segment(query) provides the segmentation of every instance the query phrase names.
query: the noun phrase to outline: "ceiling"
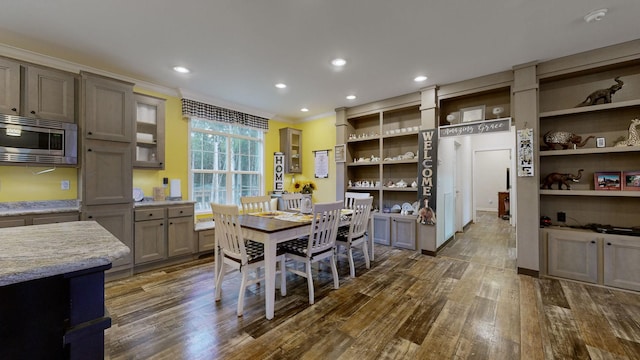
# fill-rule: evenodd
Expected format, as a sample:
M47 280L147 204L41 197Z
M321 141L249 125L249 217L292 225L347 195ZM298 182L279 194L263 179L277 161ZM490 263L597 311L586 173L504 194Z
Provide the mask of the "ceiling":
M449 83L511 69L515 65L538 60L542 61L640 38L640 1L636 0L341 0L52 0L20 0L4 6L0 14L0 44L27 50L171 89L195 99L279 120L296 121L332 114L335 108L356 105L417 91L426 86ZM589 11L608 7L605 19L588 23L583 18ZM342 70L336 70L329 62L338 56L348 61ZM187 66L193 72L185 75L172 71L174 65ZM418 84L412 80L418 75L426 75L429 79ZM277 82L288 84L287 89L276 89ZM347 94L356 94L356 100L346 100Z

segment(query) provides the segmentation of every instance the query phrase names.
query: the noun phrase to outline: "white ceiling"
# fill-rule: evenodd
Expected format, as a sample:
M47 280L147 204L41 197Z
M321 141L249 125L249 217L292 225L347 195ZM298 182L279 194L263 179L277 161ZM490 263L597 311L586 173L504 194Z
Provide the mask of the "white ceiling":
M537 60L542 61L640 38L640 0L267 0L17 0L2 6L0 13L0 43L175 89L213 103L283 120L297 120L331 113L338 107L355 105L413 92L432 84L445 84L510 69L515 65ZM589 11L608 7L608 15L602 21L587 23L582 19ZM331 68L330 59L343 56L349 63L340 72ZM192 74L181 75L171 71L176 64L191 68ZM430 78L422 83L415 83L412 78L423 73ZM276 82L285 82L289 87L281 90L274 87ZM345 95L357 94L357 100L346 100ZM303 106L310 109L306 114L300 111Z

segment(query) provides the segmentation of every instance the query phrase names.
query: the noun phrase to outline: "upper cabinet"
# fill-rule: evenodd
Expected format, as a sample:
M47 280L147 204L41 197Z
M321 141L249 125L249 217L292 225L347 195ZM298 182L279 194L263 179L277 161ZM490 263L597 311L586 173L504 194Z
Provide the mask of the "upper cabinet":
M29 64L25 64L6 58L0 58L0 112L8 114L41 119L52 120L74 123L76 119L75 87L76 75L44 67Z
M133 88L132 84L87 73L82 73L84 104L84 138L91 139L131 143L133 138L132 118L134 113Z
M0 112L12 115L19 115L20 103L20 64L14 61L0 57Z
M135 99L136 119L136 151L134 165L137 168L164 169L165 137L165 100L163 99L136 93L134 99Z
M287 169L286 173L302 173L302 131L297 129L289 128L282 128L280 131L280 151L285 154L285 168Z

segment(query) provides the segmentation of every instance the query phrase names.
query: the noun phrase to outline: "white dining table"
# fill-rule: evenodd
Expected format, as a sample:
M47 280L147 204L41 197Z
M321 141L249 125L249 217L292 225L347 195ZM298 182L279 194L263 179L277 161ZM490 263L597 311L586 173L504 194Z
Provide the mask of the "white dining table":
M277 245L283 242L299 238L310 234L311 221L292 221L279 219L274 217L246 214L239 216L239 222L242 228L243 235L245 239L249 239L264 244L265 268L264 267L265 287L265 306L266 318L270 320L274 318L276 268ZM215 277L221 271L222 263L218 249L218 240L216 235L214 257L215 267ZM340 226L350 225L348 220L344 220L340 222ZM373 238L371 235L369 239L371 243Z

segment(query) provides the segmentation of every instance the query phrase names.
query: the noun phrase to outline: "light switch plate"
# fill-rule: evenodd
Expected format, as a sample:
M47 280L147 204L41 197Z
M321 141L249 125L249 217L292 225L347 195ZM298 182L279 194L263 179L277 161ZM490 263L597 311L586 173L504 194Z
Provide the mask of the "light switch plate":
M70 186L70 184L69 180L62 180L61 183L61 190L69 190Z

